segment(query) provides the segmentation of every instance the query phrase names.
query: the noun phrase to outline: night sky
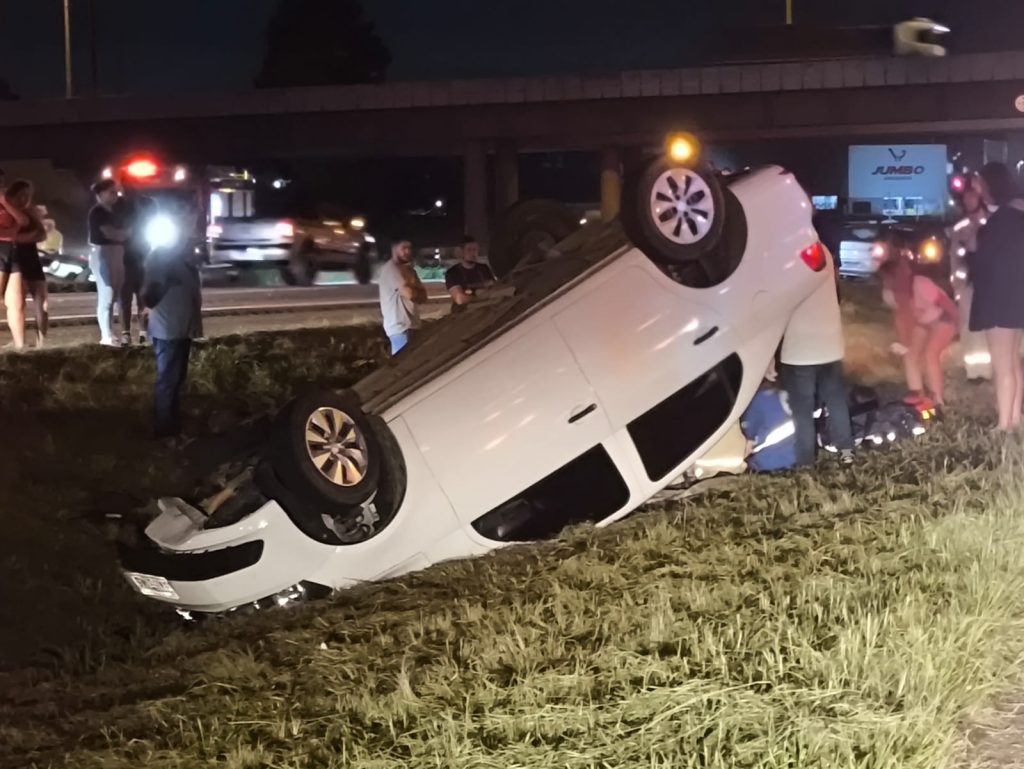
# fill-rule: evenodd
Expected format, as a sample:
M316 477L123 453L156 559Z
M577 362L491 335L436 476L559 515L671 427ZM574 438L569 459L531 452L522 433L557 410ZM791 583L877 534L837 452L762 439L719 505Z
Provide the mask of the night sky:
M699 62L726 23L761 24L783 21L784 0L681 0L654 2L639 0L366 0L365 5L394 56L390 79L405 79L572 72L685 65ZM101 89L106 93L200 90L241 90L249 87L262 55L264 27L276 0L95 0L99 9L99 68ZM837 24L883 24L914 15L928 15L953 25L958 50L1019 48L1024 22L1023 0L859 0L853 3L830 0L794 0L798 21ZM62 0L0 0L0 73L22 97L57 96L63 93ZM73 0L76 78L82 90L89 90L90 63L88 26L83 0Z

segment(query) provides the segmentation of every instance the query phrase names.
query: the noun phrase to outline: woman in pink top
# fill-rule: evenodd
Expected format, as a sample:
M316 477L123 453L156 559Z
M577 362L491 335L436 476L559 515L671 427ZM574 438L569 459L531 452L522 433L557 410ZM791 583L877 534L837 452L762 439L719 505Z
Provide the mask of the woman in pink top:
M883 264L880 270L883 283L883 300L893 310L900 341L907 349L903 357L906 381L909 392L907 402L914 402L929 397L939 406L944 405L944 374L941 357L956 337L959 324L959 311L955 302L930 274L928 268L916 264L910 256L904 253L893 253Z

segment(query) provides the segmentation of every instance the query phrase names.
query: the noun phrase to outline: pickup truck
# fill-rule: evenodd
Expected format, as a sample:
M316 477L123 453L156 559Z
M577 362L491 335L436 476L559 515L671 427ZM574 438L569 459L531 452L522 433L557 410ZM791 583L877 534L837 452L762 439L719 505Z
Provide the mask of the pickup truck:
M358 216L345 221L333 219L280 219L221 217L208 226L207 236L211 266L251 269L270 268L278 270L287 285L312 285L320 271L350 269L359 283L368 283L372 277L372 267L377 258L376 239L365 231L365 220Z

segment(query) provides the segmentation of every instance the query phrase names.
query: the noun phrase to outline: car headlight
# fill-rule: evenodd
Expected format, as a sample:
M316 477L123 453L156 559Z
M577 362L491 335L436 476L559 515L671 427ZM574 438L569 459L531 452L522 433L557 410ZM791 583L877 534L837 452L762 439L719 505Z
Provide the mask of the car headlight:
M144 232L145 238L151 249L164 248L174 244L178 237L178 227L172 219L165 215L157 215L148 221Z

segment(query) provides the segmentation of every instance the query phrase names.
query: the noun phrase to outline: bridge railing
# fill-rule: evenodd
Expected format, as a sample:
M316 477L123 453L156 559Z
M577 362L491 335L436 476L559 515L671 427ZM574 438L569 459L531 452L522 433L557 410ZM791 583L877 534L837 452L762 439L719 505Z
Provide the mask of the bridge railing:
M924 85L931 84L1024 80L1024 51L958 55L935 59L886 57L716 66L682 69L627 71L605 75L524 77L426 82L406 82L332 87L273 89L230 94L218 93L177 96L131 96L42 101L0 102L0 126L9 127L69 123L218 117L452 107L480 105L628 99L790 91Z

